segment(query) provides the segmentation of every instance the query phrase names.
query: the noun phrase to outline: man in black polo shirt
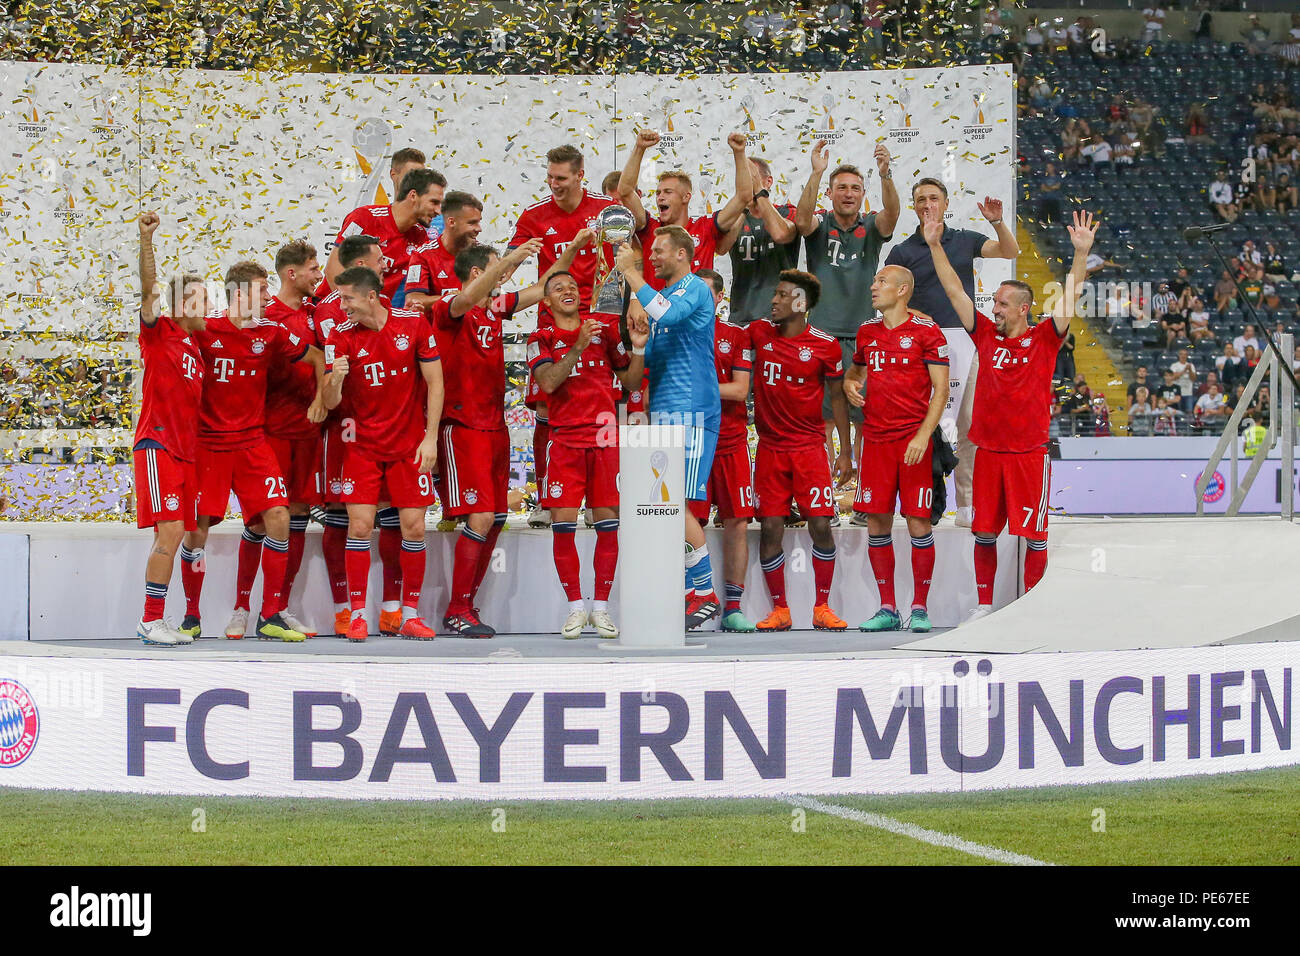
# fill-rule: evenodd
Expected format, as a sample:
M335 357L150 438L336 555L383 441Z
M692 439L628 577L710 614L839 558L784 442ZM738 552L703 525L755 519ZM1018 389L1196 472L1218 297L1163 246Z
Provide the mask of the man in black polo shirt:
M862 214L866 193L864 176L857 167L843 163L830 173L827 195L831 202L830 211L816 211L821 182L829 161L829 151L824 140L814 142L811 154L812 173L799 200L794 224L805 240L807 268L821 282L821 294L814 320L816 327L838 338L846 368L851 365L859 326L873 315L870 287L877 273L881 248L892 236L901 206L890 169L891 156L884 144L877 144L874 157L881 180L883 207L879 213ZM828 456L834 460L833 437L834 428L829 384L823 406ZM860 460L862 408L849 407L853 433L853 461Z
M974 345L958 319L935 273L932 256L919 227L929 210L934 210L941 222L948 207L948 189L939 179L923 178L912 187L913 206L918 218L918 230L892 248L885 265L901 265L911 270L916 282L910 305L913 310L930 316L943 330L950 346L950 397L943 421L955 419L959 462L954 473L958 526L970 526L971 487L975 449L967 439L970 423L977 367ZM979 258L1015 258L1020 250L1013 229L1003 221L1002 201L987 197L977 208L996 230L996 239L977 231L945 227L941 242L945 253L962 282L966 294L975 300L974 259Z
M788 204L774 205L769 192L774 180L769 164L761 158L751 157L751 181L754 192L753 199L727 238L732 269L732 292L728 321L746 327L751 321L769 316L773 296L781 272L796 267L798 258L797 232L793 223L794 207Z

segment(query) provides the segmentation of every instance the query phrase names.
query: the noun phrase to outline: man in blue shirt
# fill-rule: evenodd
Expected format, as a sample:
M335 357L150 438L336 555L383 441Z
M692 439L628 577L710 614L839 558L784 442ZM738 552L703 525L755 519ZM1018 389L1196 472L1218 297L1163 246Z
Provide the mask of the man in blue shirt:
M686 499L707 500L707 485L721 421L721 404L714 359L714 300L708 283L690 273L695 241L680 225L657 228L648 259L657 278L665 283L661 293L648 286L642 272L642 254L627 243L618 248L616 263L650 320L650 337L644 352L649 378L649 410L651 423L685 425ZM686 508L686 568L694 589L687 595L686 626L690 630L720 613L703 527Z
M975 448L967 439L970 422L975 381L978 370L973 342L963 328L936 275L932 256L919 227L931 212L942 221L948 207L948 189L939 179L923 178L913 186L913 207L918 219L917 231L896 245L886 258L886 265L902 265L913 272L915 285L909 307L932 318L943 330L950 347L950 397L942 421L954 421L957 434L958 465L954 473L958 526L970 526L971 491ZM967 296L975 300L974 259L979 258L1015 258L1020 250L1014 232L1003 220L1003 206L1000 200L987 197L977 208L996 230L996 239L977 231L945 227L941 242L942 248L960 279Z

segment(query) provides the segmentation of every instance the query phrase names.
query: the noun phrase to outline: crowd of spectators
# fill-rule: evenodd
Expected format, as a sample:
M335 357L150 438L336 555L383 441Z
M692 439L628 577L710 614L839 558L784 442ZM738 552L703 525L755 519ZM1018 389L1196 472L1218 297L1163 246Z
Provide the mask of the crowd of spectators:
M126 361L107 361L90 363L78 358L59 360L19 358L0 364L0 419L8 429L29 430L60 429L111 429L132 427L132 377L135 373L132 364Z

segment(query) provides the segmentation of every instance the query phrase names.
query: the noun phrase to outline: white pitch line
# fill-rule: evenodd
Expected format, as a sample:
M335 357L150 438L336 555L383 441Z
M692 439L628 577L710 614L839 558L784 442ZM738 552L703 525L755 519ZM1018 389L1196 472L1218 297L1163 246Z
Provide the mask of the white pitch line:
M835 804L827 804L809 797L787 797L792 805L849 820L937 846L1011 865L1028 866L1049 866L1056 865L1044 861L998 848L975 843L953 835L931 830L885 816Z

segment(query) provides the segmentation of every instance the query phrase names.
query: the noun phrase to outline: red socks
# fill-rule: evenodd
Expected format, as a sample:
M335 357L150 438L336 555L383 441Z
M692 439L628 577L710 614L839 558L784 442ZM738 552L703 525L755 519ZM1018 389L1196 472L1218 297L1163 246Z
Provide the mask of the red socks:
M598 601L608 600L616 571L619 549L618 534L619 520L614 518L595 522L597 537L594 555L595 584L594 599Z
M261 565L263 577L263 586L262 605L260 614L263 619L267 619L279 613L283 607L283 585L287 574L289 544L287 540L279 540L266 536L262 543L262 556Z
M346 543L345 561L350 606L353 618L364 614L366 608L368 579L370 568L370 543L368 538L361 539L348 537Z
M402 603L404 607L418 609L426 567L426 542L422 538L414 541L401 540L400 565L402 577Z
M507 518L506 514L500 514L495 516L494 524L487 534L477 562L473 588L473 596L476 597L491 563L496 543Z
M305 534L308 521L308 515L292 515L289 520L289 530L288 551L285 578L281 591L281 610L287 609L292 589L302 562L305 545Z
M881 608L896 610L895 581L895 559L891 533L881 535L869 535L869 544L868 557L879 592Z
M814 577L816 592L815 607L829 604L829 598L835 567L836 550L833 546L829 551L823 552L814 545L812 549Z
M774 607L788 607L785 592L785 577L784 570L785 560L783 551L770 558L760 560L763 573Z
M576 546L575 536L576 522L552 522L553 542L553 559L562 588L569 602L582 600L580 581L580 561Z
M485 538L477 534L465 523L455 545L451 596L447 610L448 615L471 609L474 593L474 581Z
M205 572L205 558L203 549L191 550L182 545L180 550L182 583L186 599L186 616L199 617L199 605Z
M1024 582L1026 591L1032 589L1042 578L1047 565L1047 553L1044 541L1044 547L1040 549L1029 548L1026 554L1024 566Z
M935 561L935 554L933 534L929 533L923 538L912 538L911 558L914 583L914 593L911 607L924 609L927 605Z
M264 541L265 535L256 533L245 527L242 533L238 551L236 588L237 592L235 608L247 610L250 608L250 596L256 577Z
M387 602L399 602L402 591L402 574L400 558L402 543L400 524L380 525L378 547L382 570L382 601ZM386 520L381 516L380 520Z
M974 552L974 564L978 603L982 606L993 604L993 590L997 566L996 536L977 536Z
M322 551L328 575L333 602L336 606L349 604L348 587L345 554L345 544L347 540L347 522L346 515L341 515L342 520L341 525L327 523L333 520L334 512L327 512L326 517L327 522L322 532Z

